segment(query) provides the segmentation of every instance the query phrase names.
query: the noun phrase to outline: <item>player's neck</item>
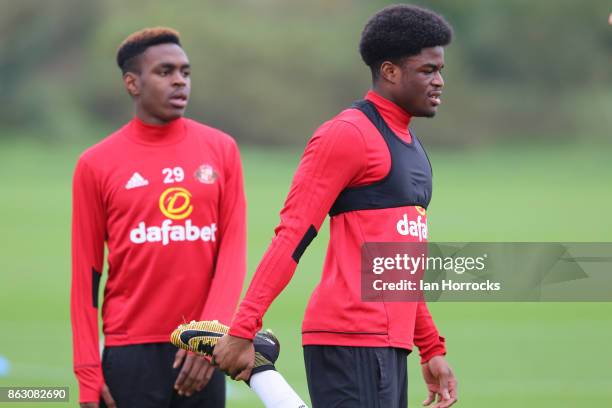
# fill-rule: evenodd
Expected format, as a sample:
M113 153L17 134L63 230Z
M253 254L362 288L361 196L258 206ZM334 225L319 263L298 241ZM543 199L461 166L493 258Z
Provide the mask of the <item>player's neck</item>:
M137 105L135 112L135 117L143 123L147 125L160 126L165 126L177 119L169 120L165 120L149 113L141 109Z
M394 98L392 93L384 87L380 86L376 83L375 82L372 86L371 91L380 96L395 104L397 104Z

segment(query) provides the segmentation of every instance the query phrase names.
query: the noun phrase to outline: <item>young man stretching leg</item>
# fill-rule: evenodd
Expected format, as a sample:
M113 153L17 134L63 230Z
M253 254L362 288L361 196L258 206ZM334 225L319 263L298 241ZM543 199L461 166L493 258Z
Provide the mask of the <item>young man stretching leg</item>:
M227 335L220 339L214 350L214 362L235 379L247 379L254 361L252 338L261 327L264 314L271 303L289 282L304 251L315 236L326 215L330 214L330 241L321 280L310 299L302 326L306 372L313 407L405 407L407 403L407 356L415 345L420 349L423 376L430 392L424 404L429 405L437 399L436 408L447 408L457 401L455 376L445 358L445 345L424 302L365 302L361 301L360 262L361 246L367 242L423 242L427 234L402 234L397 227L398 220L426 222L426 209L431 198L431 167L422 146L408 126L413 117L433 117L438 109L443 84L444 48L451 41L452 29L442 17L428 10L408 5L398 5L384 8L369 20L362 33L360 45L361 56L372 72L372 87L366 97L321 126L309 141L294 178L273 240L259 265L245 297Z

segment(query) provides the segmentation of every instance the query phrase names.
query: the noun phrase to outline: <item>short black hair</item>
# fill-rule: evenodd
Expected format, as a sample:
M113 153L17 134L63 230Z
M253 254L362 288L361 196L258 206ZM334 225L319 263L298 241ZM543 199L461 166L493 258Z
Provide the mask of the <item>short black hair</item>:
M412 5L392 5L381 10L371 17L363 29L359 46L361 56L366 65L370 67L375 78L378 76L378 71L383 62L388 61L399 63L403 58L419 54L423 48L449 45L452 39L453 30L449 23L441 16L432 11Z
M156 45L168 43L172 43L181 46L180 41L180 35L176 30L165 27L155 27L144 29L130 34L120 45L117 51L116 59L117 63L123 74L130 72L138 72L135 62L137 56L145 52L147 48Z

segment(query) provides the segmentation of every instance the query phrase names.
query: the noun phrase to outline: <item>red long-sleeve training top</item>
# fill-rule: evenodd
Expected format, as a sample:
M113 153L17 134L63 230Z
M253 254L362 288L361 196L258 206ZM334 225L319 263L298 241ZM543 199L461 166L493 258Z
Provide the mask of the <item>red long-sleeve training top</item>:
M426 223L425 209L417 206L350 211L330 217L330 240L321 280L311 297L306 310L302 328L304 345L385 346L405 348L411 350L415 344L420 350L422 362L428 361L432 356L445 354L444 340L439 334L425 303L421 302L362 302L361 297L361 247L366 242L417 242L428 237L397 234L397 222L405 216L411 221ZM230 335L251 339L262 326L262 318L270 304L289 282L297 266L295 254L304 238L313 227L318 230L339 194L348 187L369 185L383 179L390 172L391 162L389 149L379 131L363 113L355 109L347 109L320 127L309 141L295 175L272 241L257 269L246 295L232 323ZM366 96L375 106L391 130L407 144L412 141L408 128L411 117L402 109L371 90Z
M213 128L182 118L163 126L148 125L135 118L127 125L83 153L78 161L74 175L73 190L71 311L73 332L74 368L79 384L81 402L97 402L103 381L99 351L97 296L106 242L107 248L108 274L102 310L103 331L106 346L159 342L168 342L170 333L181 321L217 319L228 324L235 310L242 287L246 269L246 238L245 201L241 163L237 146L231 137Z

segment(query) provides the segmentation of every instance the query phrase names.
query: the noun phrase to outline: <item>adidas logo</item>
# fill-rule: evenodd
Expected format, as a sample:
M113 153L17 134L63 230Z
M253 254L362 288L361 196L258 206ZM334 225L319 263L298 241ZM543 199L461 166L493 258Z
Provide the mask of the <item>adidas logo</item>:
M138 172L135 172L127 183L125 187L127 190L139 187L145 186L149 184L148 180L144 179Z

